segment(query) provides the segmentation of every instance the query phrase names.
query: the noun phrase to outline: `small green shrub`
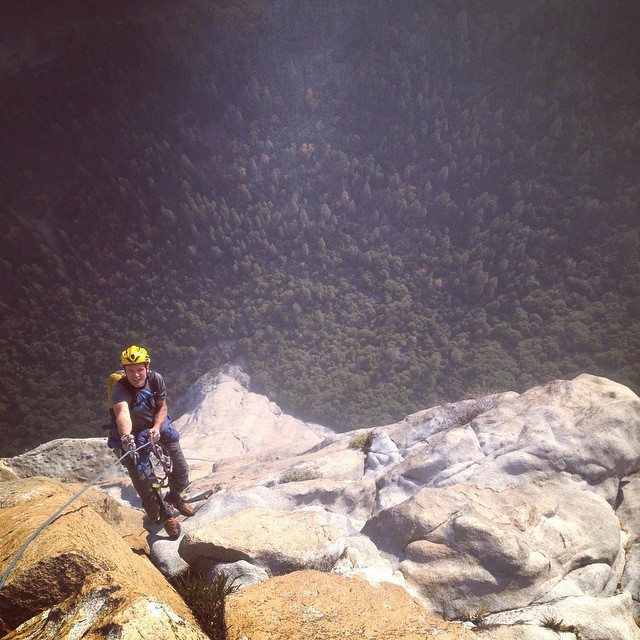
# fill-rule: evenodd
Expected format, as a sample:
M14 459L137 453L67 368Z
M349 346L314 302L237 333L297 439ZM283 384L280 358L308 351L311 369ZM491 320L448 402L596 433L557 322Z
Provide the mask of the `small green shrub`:
M483 606L478 609L470 610L466 610L461 613L461 620L472 622L476 627L484 627L486 623L486 619L490 612L486 607Z
M204 632L213 640L225 640L227 633L224 610L225 601L226 597L238 589L224 572L219 573L212 583L207 582L205 577L196 573L188 572L181 575L174 580L174 587L189 607Z
M554 617L549 617L545 616L541 621L542 626L550 629L556 632L567 632L576 633L577 631L576 627L572 625L566 625L562 619L558 619Z
M349 448L360 450L366 455L370 450L373 438L372 432L367 432L358 435L353 438L349 443Z
M557 618L553 617L549 617L545 616L541 621L543 627L548 628L557 632L562 631L564 627L564 623L562 619L558 620Z
M322 476L316 470L310 469L292 469L286 472L279 478L279 484L284 484L292 482L298 482L316 479L320 478Z

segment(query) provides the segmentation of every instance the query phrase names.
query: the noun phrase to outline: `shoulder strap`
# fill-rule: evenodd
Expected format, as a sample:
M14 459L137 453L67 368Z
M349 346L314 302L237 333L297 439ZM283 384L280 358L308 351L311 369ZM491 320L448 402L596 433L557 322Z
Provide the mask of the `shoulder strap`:
M136 393L135 389L129 382L125 375L115 383L121 385L125 387L129 393L130 399L129 404L133 404L136 399Z

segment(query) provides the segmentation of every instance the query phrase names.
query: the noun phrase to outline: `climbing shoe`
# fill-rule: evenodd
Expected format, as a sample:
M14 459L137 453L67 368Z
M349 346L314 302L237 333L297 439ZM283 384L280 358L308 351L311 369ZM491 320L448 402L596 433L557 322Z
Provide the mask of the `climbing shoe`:
M181 532L180 525L177 520L173 517L168 517L163 522L163 526L170 539L175 540L179 537Z
M183 515L189 517L194 515L195 511L193 507L189 504L177 493L171 491L164 497L165 501L179 511Z

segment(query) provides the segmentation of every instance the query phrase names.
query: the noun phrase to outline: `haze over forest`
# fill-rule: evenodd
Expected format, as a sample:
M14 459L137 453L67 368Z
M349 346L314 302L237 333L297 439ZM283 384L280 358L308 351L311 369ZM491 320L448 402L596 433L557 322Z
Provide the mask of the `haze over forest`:
M512 0L277 0L56 3L4 2L0 14L0 141L0 259L2 266L0 313L0 455L12 455L58 436L97 436L106 417L105 379L128 344L143 344L168 383L174 416L180 413L184 392L200 375L229 362L239 363L251 377L253 391L266 394L289 414L340 429L386 424L422 408L483 393L515 390L585 372L606 376L640 392L640 38L640 4L634 1Z

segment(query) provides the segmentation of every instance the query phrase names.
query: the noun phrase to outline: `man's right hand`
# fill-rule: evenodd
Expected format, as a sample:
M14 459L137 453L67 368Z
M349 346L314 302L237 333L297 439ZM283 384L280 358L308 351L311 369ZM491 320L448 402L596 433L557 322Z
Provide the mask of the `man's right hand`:
M136 465L138 461L138 454L136 450L136 445L134 437L131 433L126 435L122 436L121 441L123 450L126 452L129 452L130 457L133 461Z

